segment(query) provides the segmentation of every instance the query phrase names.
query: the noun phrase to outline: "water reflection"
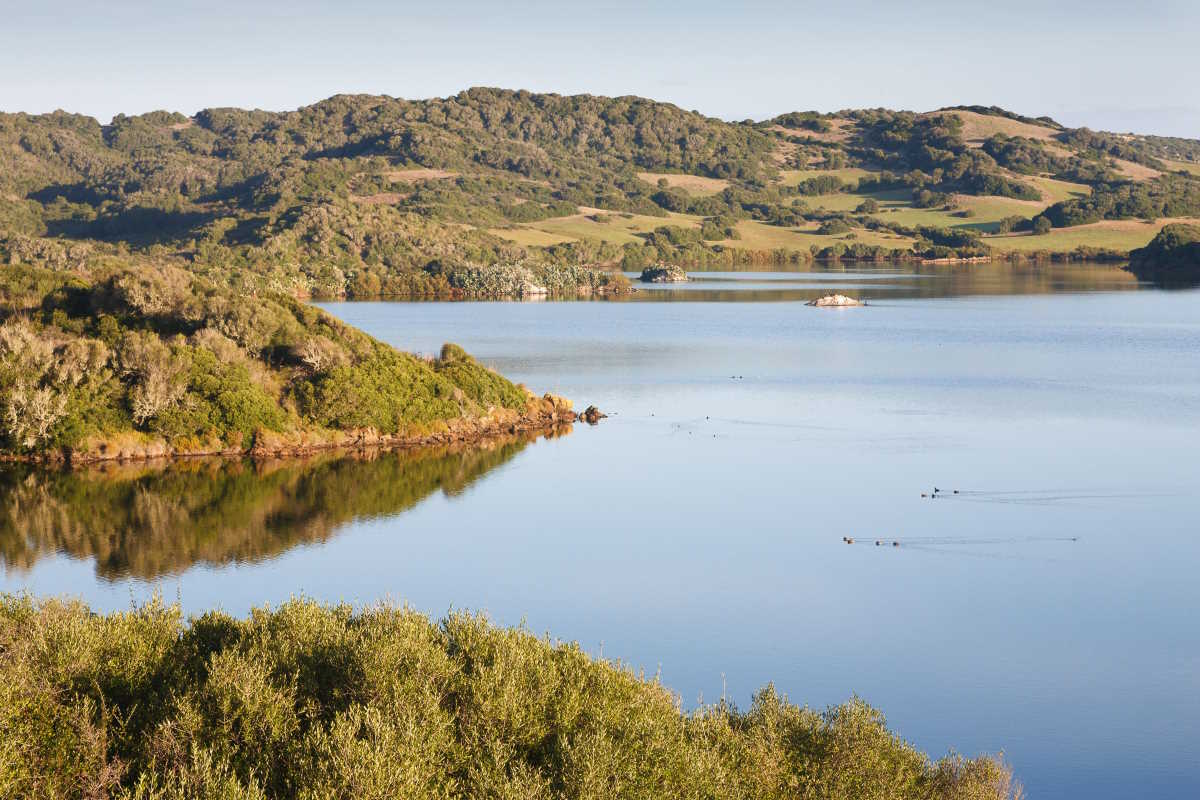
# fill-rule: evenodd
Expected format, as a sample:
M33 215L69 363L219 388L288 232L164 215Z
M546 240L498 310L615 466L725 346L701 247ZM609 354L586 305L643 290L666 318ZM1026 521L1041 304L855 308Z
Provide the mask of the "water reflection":
M20 464L0 469L0 561L8 567L26 571L43 558L59 553L94 561L97 576L109 581L131 578L150 580L185 570L198 563L217 565L268 560L294 547L329 540L345 522L402 513L438 490L453 496L512 458L542 434L529 433L498 439L479 446L384 452L330 453L306 459L266 461L212 459L171 463L115 464L75 470L50 470ZM563 436L570 428L544 434Z
M729 302L807 301L832 291L849 292L865 300L921 299L993 295L1019 295L1127 291L1156 285L1116 264L1092 263L1030 263L1014 264L1001 262L981 264L839 265L817 264L790 270L754 268L689 271L690 282L674 284L637 284L637 273L628 273L640 290L631 297L635 300Z

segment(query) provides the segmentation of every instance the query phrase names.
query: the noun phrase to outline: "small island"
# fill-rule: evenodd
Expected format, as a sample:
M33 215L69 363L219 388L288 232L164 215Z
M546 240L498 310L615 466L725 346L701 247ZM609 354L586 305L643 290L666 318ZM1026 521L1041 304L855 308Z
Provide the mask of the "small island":
M657 265L644 268L638 280L647 283L662 283L685 282L689 280L687 273L683 268L671 265Z
M806 305L816 307L860 307L867 304L857 299L841 294L829 294L809 301Z

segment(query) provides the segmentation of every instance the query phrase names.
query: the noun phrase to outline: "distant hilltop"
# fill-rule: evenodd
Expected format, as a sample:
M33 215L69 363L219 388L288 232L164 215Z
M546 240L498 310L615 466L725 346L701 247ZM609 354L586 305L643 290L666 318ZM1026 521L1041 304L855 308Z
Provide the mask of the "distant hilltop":
M1124 258L1170 224L1200 219L1200 141L1066 128L1049 117L1027 117L994 107L963 106L922 113L881 109L787 113L765 121L727 122L640 97L567 96L475 87L449 98L411 101L383 96L339 95L288 113L213 107L190 116L164 111L117 117L108 125L74 114L0 114L0 260L55 269L84 269L102 259L150 258L222 280L230 274L296 295L426 297L452 292L455 269L504 263L639 270L657 263L697 266L842 260Z

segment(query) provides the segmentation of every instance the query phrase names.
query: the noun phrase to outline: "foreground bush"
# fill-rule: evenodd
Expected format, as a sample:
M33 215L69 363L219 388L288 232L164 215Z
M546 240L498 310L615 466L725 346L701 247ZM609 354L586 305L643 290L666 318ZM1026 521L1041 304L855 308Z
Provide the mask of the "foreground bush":
M766 687L744 713L724 703L684 713L677 698L659 684L611 663L593 660L574 645L547 642L519 630L499 629L477 616L456 613L436 623L416 612L383 606L361 611L294 600L275 611L259 609L243 621L215 612L184 622L177 608L154 602L123 614L93 615L82 604L0 596L0 797L252 798L552 798L923 798L999 799L1014 796L1009 772L998 761L950 756L935 763L888 731L879 713L857 700L821 713L797 707Z

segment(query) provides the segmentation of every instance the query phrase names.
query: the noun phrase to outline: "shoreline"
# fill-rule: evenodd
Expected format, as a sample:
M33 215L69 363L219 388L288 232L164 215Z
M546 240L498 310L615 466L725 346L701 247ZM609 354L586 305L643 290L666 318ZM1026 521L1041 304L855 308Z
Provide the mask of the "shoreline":
M212 458L246 458L258 461L303 458L334 451L384 451L445 446L474 446L515 434L554 430L589 420L587 416L574 411L570 400L546 392L540 397L530 394L523 412L496 406L482 416L452 418L441 422L442 429L429 432L382 434L372 429L333 431L259 432L251 448L224 446L177 448L165 440L119 433L117 441L86 442L83 449L67 449L45 453L0 454L0 463L72 468L100 465L164 461L171 462Z

